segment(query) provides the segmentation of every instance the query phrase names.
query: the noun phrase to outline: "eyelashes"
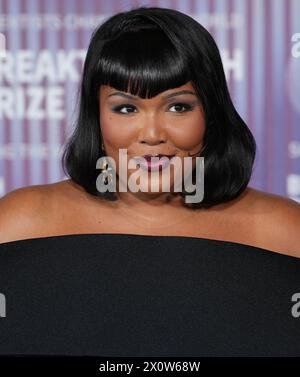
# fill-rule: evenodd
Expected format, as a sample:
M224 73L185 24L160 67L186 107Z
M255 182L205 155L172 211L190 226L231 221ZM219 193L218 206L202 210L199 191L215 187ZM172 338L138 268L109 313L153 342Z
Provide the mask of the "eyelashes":
M123 114L127 115L128 114L134 113L135 106L131 104L121 104L123 105L119 105L112 108L112 111L116 113ZM185 109L184 111L171 111L171 112L180 114L188 112L193 110L195 106L190 104L181 102L177 102L177 103L172 104L168 107L170 108L174 107L178 109L178 107L182 109L182 108L186 108ZM126 112L122 111L121 110L125 108L133 110L133 111Z

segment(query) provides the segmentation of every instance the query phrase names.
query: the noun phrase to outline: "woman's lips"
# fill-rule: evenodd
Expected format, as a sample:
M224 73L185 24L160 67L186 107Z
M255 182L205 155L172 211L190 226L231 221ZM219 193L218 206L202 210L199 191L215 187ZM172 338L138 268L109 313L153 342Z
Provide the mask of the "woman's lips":
M161 155L155 156L149 155L146 155L134 158L137 162L141 168L141 169L149 172L150 171L157 171L165 169L170 164L170 160L176 155Z

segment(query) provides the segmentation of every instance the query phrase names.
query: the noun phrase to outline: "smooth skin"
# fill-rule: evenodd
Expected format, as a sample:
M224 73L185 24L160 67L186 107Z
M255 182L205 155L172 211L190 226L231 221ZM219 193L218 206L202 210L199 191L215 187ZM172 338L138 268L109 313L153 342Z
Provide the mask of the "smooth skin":
M116 161L117 171L119 170L119 149L126 147L128 158L157 153L169 155L174 155L182 161L181 165L183 166L183 158L196 154L202 150L205 131L205 117L201 103L190 81L185 85L175 89L166 91L151 99L142 100L135 96L118 91L108 86L101 86L100 91L100 119L101 131L104 140L105 154L112 157ZM167 212L171 204L167 199L172 201L173 206L174 198L168 193L162 191L162 181L160 176L159 183L159 194L151 190L151 181L156 179L145 171L142 181L142 186L147 192L120 192L120 198L130 206L135 206L136 210L142 205L141 211L146 211L145 204L151 208L147 214L150 218L154 215L151 209L155 206L168 202ZM173 187L176 176L171 169L170 180L170 186ZM135 170L128 170L128 180ZM177 194L177 207L182 205ZM195 157L191 166L195 167ZM134 98L123 97L129 95ZM145 179L148 174L149 180Z
M98 233L116 233L194 237L214 239L241 243L300 258L300 204L290 199L261 191L249 187L237 198L228 203L217 205L211 208L194 210L183 206L181 197L167 192L126 192L118 193L119 198L118 202L109 202L88 194L71 179L50 184L29 186L13 190L0 199L0 243L32 238L73 234ZM120 91L108 86L100 86L100 121L106 155L111 156L116 162L118 168L118 153L120 148L126 148L129 158L150 153L174 154L181 158L194 154L202 149L205 130L205 119L202 106L197 96L189 93L178 94L183 91L194 91L191 81L182 86L165 91L150 99L130 98L119 95ZM171 175L171 182L176 178ZM134 172L129 170L128 176ZM127 95L131 93L120 92Z

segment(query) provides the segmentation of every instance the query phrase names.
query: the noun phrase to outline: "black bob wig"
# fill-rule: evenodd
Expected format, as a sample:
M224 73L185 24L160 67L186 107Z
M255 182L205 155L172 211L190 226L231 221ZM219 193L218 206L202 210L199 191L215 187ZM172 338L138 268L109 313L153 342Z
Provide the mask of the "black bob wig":
M203 105L206 125L204 137L204 147L199 155L204 157L204 197L200 203L188 204L193 208L210 207L233 199L242 193L247 186L251 177L256 151L256 142L250 130L237 112L231 100L218 47L208 31L190 16L173 9L143 6L111 16L93 32L84 64L79 99L80 103L75 129L65 146L62 157L62 166L65 174L91 194L110 200L118 200L115 192L100 193L96 187L96 179L100 172L96 167L96 160L105 154L101 147L102 140L99 119L99 93L100 85L108 85L122 91L127 91L142 98L150 98L166 90L172 89L191 81L193 86ZM183 196L187 193L183 191L179 193Z

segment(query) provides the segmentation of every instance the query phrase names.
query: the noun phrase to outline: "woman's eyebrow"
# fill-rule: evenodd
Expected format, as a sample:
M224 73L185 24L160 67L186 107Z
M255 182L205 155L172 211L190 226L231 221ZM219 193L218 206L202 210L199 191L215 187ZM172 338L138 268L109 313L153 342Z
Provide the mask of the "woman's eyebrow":
M176 96L187 94L191 94L195 96L197 96L195 92L188 90L180 90L182 91L175 92L162 97L164 99L170 98ZM122 92L115 92L107 96L107 98L110 97L115 96L119 96L134 100L138 100L140 97L127 94L126 94Z

